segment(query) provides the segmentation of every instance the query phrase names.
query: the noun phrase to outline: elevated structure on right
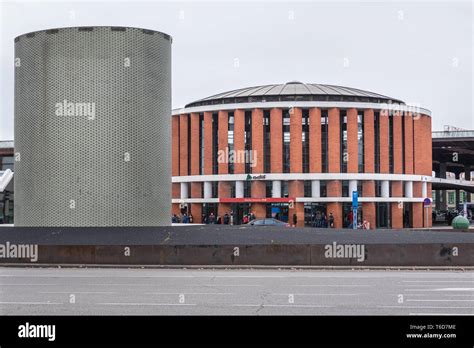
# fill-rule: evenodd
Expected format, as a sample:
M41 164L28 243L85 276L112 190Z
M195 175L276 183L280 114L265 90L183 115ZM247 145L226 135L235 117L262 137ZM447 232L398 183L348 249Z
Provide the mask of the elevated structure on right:
M472 201L472 193L474 193L474 181L472 181L471 173L474 168L474 130L459 130L451 131L436 131L432 133L433 153L433 169L435 176L432 180L433 190L435 190L434 199L435 206L437 210L444 211L450 209L458 209L462 203Z

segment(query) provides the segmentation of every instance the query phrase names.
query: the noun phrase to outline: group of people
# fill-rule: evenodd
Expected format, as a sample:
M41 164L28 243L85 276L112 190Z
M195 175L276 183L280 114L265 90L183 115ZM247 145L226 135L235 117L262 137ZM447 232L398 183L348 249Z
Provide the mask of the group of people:
M316 211L312 216L311 225L312 227L321 228L335 228L334 221L334 217L331 211L328 217L323 211ZM353 228L354 220L354 216L352 211L345 215L344 224L345 227L351 229ZM363 222L357 222L357 229L370 229L370 225L368 221L364 220Z
M233 211L228 211L230 212L225 212L223 216L217 215L212 212L207 215L202 213L202 224L215 224L234 225L236 217ZM178 214L173 214L171 218L172 223L193 223L194 221L192 213L184 213L180 216L176 215ZM244 215L241 222L243 225L257 218L254 212L249 213Z
M317 210L315 214L314 212L312 216L311 225L312 227L323 228L334 228L334 217L332 211L327 218L326 214L322 211Z
M202 222L205 224L218 224L233 225L235 220L235 215L233 211L228 211L230 212L225 212L223 216L218 215L214 215L214 213L212 212L208 214L210 215L203 214L202 217Z
M191 213L187 214L188 213L184 213L180 216L176 215L178 214L173 214L171 218L172 223L193 223L194 221L193 215Z

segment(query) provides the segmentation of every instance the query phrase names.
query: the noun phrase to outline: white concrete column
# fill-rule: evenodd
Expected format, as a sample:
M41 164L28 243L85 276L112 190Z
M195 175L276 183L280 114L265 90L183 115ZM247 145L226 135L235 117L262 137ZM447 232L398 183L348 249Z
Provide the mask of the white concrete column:
M189 198L189 194L188 190L189 184L186 182L182 182L180 185L181 196L180 194L181 199L185 199Z
M358 184L357 180L350 180L349 183L349 197L352 197L352 193L353 191L357 191L357 184Z
M385 198L389 198L390 196L390 182L387 180L385 180L381 182L381 197Z
M281 181L277 180L273 180L275 181L272 181L272 197L275 198L280 198L281 196Z
M242 181L236 181L235 192L235 197L238 198L243 198L244 196L244 182Z
M413 182L411 181L405 181L405 197L408 198L413 198Z
M320 198L320 180L312 180L311 184L313 185L311 186L312 192L312 197Z
M212 182L204 182L204 198L213 198L212 195Z
M427 192L427 182L422 182L422 197L425 198L426 198L428 193Z

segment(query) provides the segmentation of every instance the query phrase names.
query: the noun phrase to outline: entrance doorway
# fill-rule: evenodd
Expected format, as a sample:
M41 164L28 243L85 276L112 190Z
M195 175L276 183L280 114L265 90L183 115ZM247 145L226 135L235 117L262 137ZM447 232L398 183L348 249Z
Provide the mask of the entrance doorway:
M266 205L267 209L266 213L267 217L271 217L284 222L288 222L289 208L288 203L272 203Z

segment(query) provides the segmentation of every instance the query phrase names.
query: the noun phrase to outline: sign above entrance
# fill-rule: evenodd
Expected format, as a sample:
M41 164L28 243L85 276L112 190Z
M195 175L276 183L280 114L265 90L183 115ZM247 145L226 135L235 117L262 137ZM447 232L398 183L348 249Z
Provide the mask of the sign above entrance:
M242 198L219 198L219 203L287 203L294 202L295 198L294 197L272 198L261 198L249 197L246 197Z
M255 175L248 174L246 178L246 180L262 180L266 179L266 175L265 174Z

